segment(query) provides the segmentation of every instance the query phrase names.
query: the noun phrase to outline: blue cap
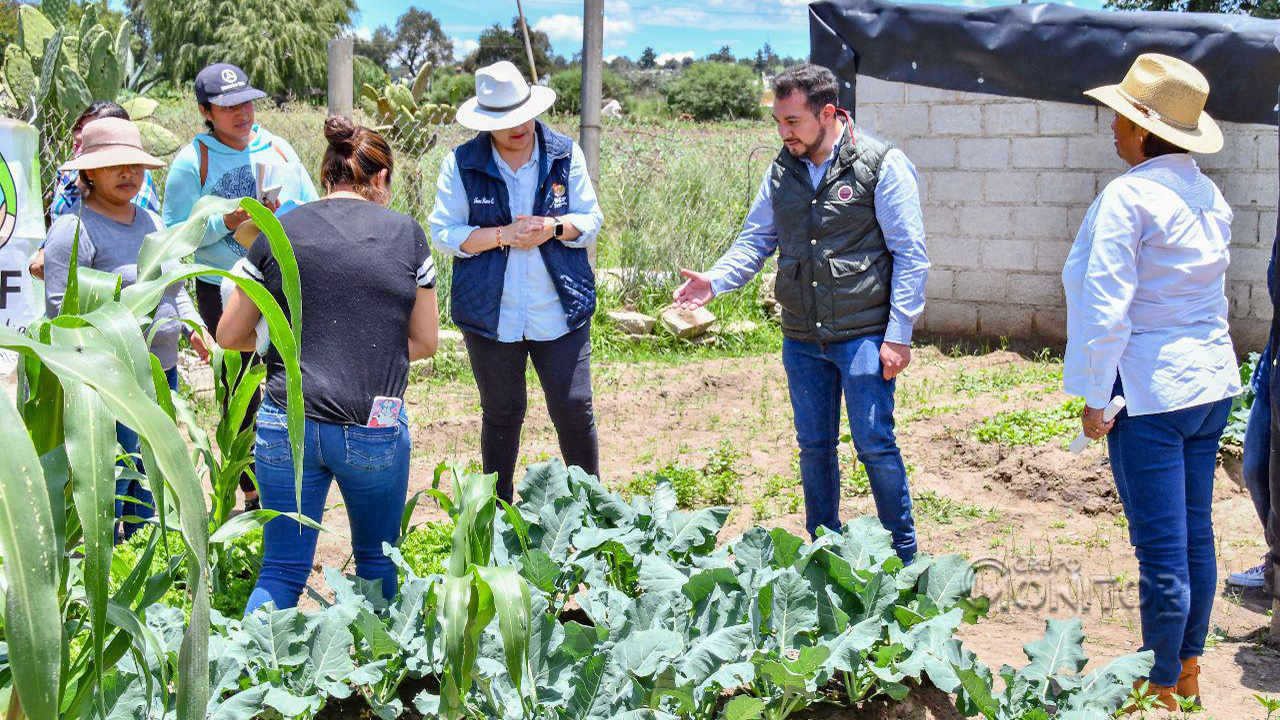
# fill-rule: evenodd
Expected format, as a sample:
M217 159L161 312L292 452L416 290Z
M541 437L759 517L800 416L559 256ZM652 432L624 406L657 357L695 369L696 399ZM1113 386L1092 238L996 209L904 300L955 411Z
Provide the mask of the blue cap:
M246 73L236 66L226 63L215 63L201 70L195 80L195 91L197 103L201 105L210 104L227 107L266 97L266 93L250 86Z

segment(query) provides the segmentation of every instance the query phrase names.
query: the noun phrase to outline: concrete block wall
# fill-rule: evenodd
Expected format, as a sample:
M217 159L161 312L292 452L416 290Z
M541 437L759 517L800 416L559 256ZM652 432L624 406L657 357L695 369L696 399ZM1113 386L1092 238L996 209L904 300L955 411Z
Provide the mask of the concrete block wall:
M1103 108L934 89L859 76L855 117L862 127L901 146L917 167L922 182L922 200L932 268L927 287L928 303L919 327L922 332L969 337L1008 337L1058 344L1065 342L1065 304L1059 275L1088 205L1107 183L1126 169L1114 152L1110 123L1115 113ZM1277 132L1275 127L1223 123L1226 145L1218 155L1196 157L1233 207L1232 258L1227 287L1233 336L1239 352L1261 349L1267 338L1271 313L1265 274L1277 221Z

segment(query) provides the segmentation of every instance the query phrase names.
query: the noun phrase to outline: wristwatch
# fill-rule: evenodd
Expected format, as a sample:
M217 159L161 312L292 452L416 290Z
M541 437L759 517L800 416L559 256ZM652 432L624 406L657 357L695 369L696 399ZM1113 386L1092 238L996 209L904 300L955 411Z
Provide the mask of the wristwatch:
M564 232L564 226L561 220L555 217L553 228L553 239L559 239L563 236Z

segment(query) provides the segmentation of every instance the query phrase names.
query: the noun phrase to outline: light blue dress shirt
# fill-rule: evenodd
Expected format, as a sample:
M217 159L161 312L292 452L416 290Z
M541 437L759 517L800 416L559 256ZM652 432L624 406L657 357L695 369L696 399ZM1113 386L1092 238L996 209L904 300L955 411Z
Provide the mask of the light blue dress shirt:
M526 249L508 248L497 335L499 342L518 342L523 340L550 341L569 333L567 321L556 289L538 248ZM460 247L478 227L469 225L469 204L453 152L449 152L443 160L438 178L436 201L428 220L433 243L441 252L457 257L472 257ZM567 247L584 248L593 243L603 222L603 216L586 168L585 158L578 145L573 143L567 192L569 213L559 217L563 222L571 224L582 233L572 241L551 239L546 242L563 242ZM493 155L508 192L511 217L532 214L538 184L541 147L536 144L529 160L518 169L511 169L495 148Z
M893 257L890 317L884 339L889 342L910 345L914 325L924 308L926 279L929 267L916 170L904 153L896 148L885 154L874 194L876 218L883 232L887 248ZM745 285L762 267L766 259L777 250L778 242L768 170L735 244L707 272L711 277L713 294L718 295ZM817 188L825 176L847 134L842 123L837 141L827 159L817 166L807 158L801 158L808 168L813 188Z

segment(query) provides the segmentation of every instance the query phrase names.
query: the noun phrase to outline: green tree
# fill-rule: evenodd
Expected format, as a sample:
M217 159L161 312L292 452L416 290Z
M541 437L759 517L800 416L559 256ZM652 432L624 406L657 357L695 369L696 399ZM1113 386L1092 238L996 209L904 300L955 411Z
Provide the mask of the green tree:
M705 61L711 62L732 63L736 61L729 45L723 45L719 50L706 56Z
M174 83L189 83L200 69L213 62L231 62L245 70L254 86L272 94L304 97L327 85L327 42L349 26L356 7L355 0L146 0L140 3L148 25L152 49L159 58L161 66Z
M760 115L760 94L757 81L751 69L738 64L702 62L692 64L681 77L670 84L667 91L667 103L673 112L690 115L695 119L704 121L739 118L754 118Z
M528 60L518 18L513 18L510 28L505 28L497 23L481 32L477 40L479 46L464 60L463 67L469 72L502 60L510 61L528 75ZM529 36L534 58L534 62L540 76L549 75L558 67L563 64L563 60L553 55L549 38L546 33L529 28Z
M653 69L656 65L656 53L652 47L646 47L642 53L638 61L638 67L643 70Z
M453 43L444 32L438 19L429 12L420 10L416 7L411 7L397 18L391 57L404 68L410 76L415 76L424 64L440 65L452 61L453 55Z
M367 58L384 71L389 73L391 69L391 59L395 46L394 34L387 25L383 24L376 29L368 40L357 38L354 43L354 54Z
M1263 18L1280 18L1280 0L1107 0L1106 7L1121 10L1172 11L1209 13L1240 14Z
M766 72L770 70L781 63L781 59L773 50L770 44L767 42L757 51L753 65L753 69L757 72Z

